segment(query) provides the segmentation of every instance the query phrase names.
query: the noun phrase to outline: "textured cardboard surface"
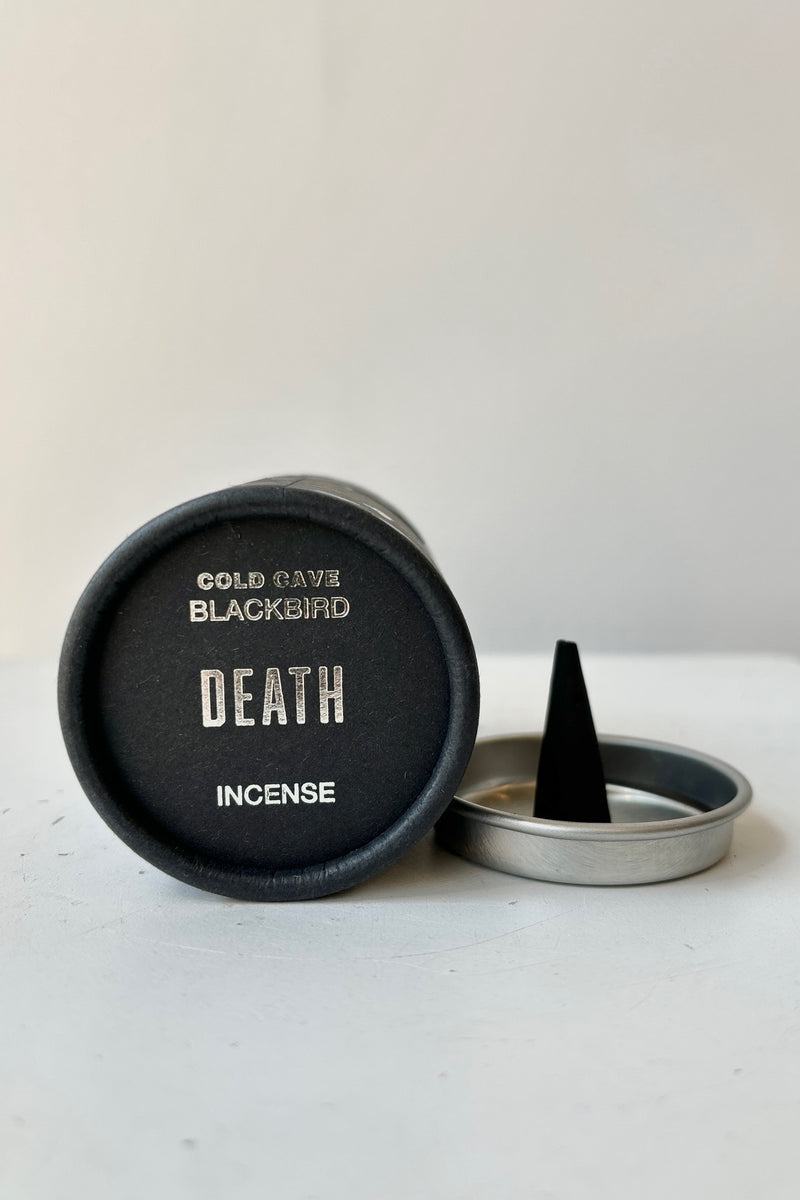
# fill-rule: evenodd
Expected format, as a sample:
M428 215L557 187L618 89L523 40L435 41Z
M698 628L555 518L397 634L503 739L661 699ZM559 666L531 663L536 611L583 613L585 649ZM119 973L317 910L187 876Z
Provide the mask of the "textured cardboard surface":
M470 752L477 715L477 675L471 643L455 602L419 545L366 507L304 487L251 485L197 501L159 519L120 547L93 580L78 607L62 656L61 710L65 736L79 776L99 811L125 840L152 862L208 889L248 897L293 898L336 890L372 872L421 836L449 800Z

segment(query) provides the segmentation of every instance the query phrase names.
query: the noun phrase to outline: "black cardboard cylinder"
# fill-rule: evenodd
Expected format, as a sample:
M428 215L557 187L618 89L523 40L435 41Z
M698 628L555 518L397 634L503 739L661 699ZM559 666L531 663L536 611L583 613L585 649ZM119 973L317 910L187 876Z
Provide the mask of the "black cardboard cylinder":
M281 477L216 492L172 509L131 535L99 568L77 605L65 637L59 675L59 709L65 742L76 773L90 800L111 828L142 857L178 879L213 892L246 900L313 899L356 884L388 865L428 831L451 799L471 755L478 719L478 674L472 643L461 612L414 527L380 498L347 484L317 477Z

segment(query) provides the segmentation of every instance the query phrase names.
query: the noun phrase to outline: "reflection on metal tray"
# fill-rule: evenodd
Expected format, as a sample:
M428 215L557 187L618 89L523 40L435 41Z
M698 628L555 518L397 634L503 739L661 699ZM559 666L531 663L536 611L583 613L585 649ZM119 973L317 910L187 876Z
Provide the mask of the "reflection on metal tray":
M535 779L542 736L521 735L479 740L455 799L437 825L437 839L447 848L477 863L510 873L550 881L585 884L632 884L670 879L700 871L720 860L730 848L734 819L751 800L751 786L737 770L709 756L666 744L636 739L603 737L599 739L612 822L608 824L545 820L535 817Z

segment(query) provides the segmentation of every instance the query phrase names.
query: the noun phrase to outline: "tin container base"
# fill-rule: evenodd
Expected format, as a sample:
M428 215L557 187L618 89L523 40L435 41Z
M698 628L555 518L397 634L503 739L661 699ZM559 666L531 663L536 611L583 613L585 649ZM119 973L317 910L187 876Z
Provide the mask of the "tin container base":
M534 817L535 777L542 737L533 735L479 740L455 799L437 825L437 838L444 847L476 863L511 874L552 882L593 885L626 885L664 881L699 872L719 861L730 850L734 819L751 801L750 783L735 769L706 755L661 743L624 738L599 738L606 778L611 824L543 820Z

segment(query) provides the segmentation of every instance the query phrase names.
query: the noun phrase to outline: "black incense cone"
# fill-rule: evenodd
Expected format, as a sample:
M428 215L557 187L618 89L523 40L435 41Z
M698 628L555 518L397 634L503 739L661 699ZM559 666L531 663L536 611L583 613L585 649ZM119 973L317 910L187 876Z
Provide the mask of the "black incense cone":
M556 647L549 695L548 710L537 775L534 815L539 818L583 822L610 822L603 769L589 701L582 672L577 644L558 640Z

